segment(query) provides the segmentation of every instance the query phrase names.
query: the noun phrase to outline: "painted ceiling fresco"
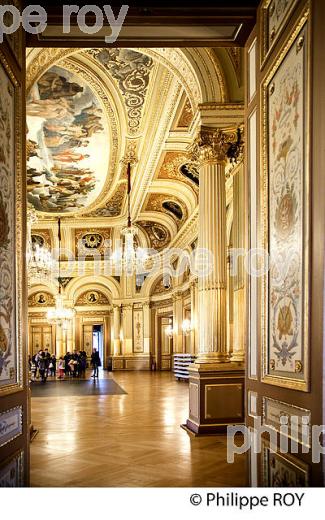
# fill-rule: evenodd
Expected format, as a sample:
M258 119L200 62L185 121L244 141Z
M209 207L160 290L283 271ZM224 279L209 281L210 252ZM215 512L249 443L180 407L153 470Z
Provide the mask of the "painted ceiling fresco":
M27 179L28 200L38 211L54 213L72 212L87 206L97 198L103 188L108 170L109 142L105 116L95 95L85 82L75 74L61 67L53 66L34 84L27 101L27 156L28 160Z

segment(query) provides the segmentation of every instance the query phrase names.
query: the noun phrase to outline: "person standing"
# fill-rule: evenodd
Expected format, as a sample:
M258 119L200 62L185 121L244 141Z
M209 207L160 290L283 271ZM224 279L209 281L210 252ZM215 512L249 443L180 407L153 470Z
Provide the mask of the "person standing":
M62 355L59 359L58 366L58 379L64 379L65 369L65 361L63 356Z
M71 358L70 353L71 352L67 352L64 357L65 365L65 374L68 376L70 373L70 368L69 363Z
M86 353L81 351L80 354L80 377L85 378L87 363L87 357Z
M92 353L91 356L91 362L93 369L93 373L91 377L98 378L98 367L101 366L101 362L98 351L94 348Z
M50 371L50 375L54 377L56 374L56 365L57 363L56 356L53 354L50 359L49 367Z
M51 354L49 352L48 348L45 348L44 352L46 361L46 378L48 377L49 371L49 367L51 360Z
M46 357L45 352L42 352L41 356L38 363L40 376L41 376L41 381L42 383L46 383L48 372L48 361Z
M32 358L31 367L31 381L35 381L36 380L37 368L37 364L36 357L35 354Z

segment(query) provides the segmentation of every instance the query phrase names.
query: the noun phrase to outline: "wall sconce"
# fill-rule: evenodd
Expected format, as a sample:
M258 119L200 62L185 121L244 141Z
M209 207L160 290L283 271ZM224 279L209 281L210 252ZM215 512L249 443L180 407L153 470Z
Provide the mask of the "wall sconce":
M192 330L191 321L188 319L184 319L182 323L182 330L185 335L189 335Z
M170 322L168 326L165 330L166 335L170 338L172 338L174 333L173 325L172 324L172 320L170 320Z
M172 338L174 333L173 327L170 325L166 328L166 332L165 330L167 336L170 338Z

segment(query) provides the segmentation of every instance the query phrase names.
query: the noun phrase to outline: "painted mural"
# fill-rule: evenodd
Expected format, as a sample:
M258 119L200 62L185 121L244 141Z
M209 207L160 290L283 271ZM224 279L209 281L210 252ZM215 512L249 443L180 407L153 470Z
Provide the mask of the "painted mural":
M28 199L38 211L54 213L72 212L85 207L95 200L101 191L105 182L108 166L108 133L102 109L95 95L85 82L75 74L61 67L54 66L43 75L32 88L27 101L27 122L28 130L27 153L28 160L27 179Z
M269 278L268 303L268 373L273 375L302 381L306 376L305 353L307 342L306 318L308 318L306 265L305 250L308 239L306 221L308 208L306 197L307 168L305 142L306 126L305 47L306 34L303 30L297 38L267 87L269 134L268 144L269 172L268 202L269 210Z
M14 140L15 96L13 86L1 64L0 66L0 194L0 391L6 387L16 384L18 376L17 369L18 352L16 332L16 297L15 276L16 272L15 261L16 256L15 237L15 216L16 212L15 201L15 152L12 144Z

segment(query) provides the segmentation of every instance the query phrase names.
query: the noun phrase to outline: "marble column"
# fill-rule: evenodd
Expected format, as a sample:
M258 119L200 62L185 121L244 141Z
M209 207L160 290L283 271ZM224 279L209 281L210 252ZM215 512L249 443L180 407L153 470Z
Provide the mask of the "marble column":
M223 156L206 154L202 158L202 165L200 169L199 221L199 248L208 250L212 256L212 268L210 274L198 277L200 328L199 339L199 350L198 363L224 362L229 360L227 352L226 329L226 207L225 178L225 165Z
M121 309L120 305L114 304L113 307L113 323L114 339L114 343L113 352L114 356L118 356L121 355L121 342L120 338L121 326Z
M173 353L183 353L183 332L182 328L183 314L183 304L182 293L179 291L173 294Z
M191 334L190 332L191 340L191 354L195 354L196 350L196 342L197 320L197 314L196 293L196 281L192 281L190 285L191 305Z
M56 326L56 335L55 333L56 339L56 355L58 359L60 356L65 354L64 350L64 332L62 327L57 325Z
M64 332L64 337L66 341L65 347L66 351L72 352L75 350L74 333L74 319L73 319L68 323L67 328Z
M225 168L230 144L236 140L236 131L201 127L199 134L190 149L192 161L199 165L200 171L199 216L199 225L198 248L209 252L209 273L198 273L198 310L199 336L198 355L195 363L189 367L189 416L185 428L197 434L214 433L225 431L227 424L243 423L244 417L244 370L235 363L230 362L227 350L227 258L226 235L226 205Z

